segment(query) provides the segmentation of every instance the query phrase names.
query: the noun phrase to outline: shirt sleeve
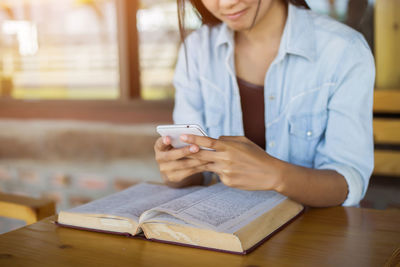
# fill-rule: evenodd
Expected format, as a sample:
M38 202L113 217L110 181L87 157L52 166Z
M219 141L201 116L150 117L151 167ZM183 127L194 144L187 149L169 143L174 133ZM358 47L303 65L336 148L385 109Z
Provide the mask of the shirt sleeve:
M185 42L186 48L186 53L185 48L183 44L180 49L174 77L175 97L175 104L173 114L173 120L175 124L197 124L204 129L204 107L199 78L199 68L198 51L200 48L200 37L198 33L194 32L186 38Z
M342 205L345 206L353 206L358 204L365 194L374 165L372 119L373 93L375 76L375 71L374 60L370 50L364 38L360 35L356 35L343 53L335 73L336 86L328 102L328 120L324 138L317 147L316 156L314 163L316 169L329 169L334 170L345 177L348 187L348 193L347 198Z
M178 56L178 60L176 65L174 78L175 96L175 104L173 112L173 120L175 124L196 124L205 129L204 116L204 107L199 78L199 69L198 52L200 48L200 38L197 32L194 32L185 39L186 51L184 45L181 45ZM209 172L203 172L203 184L207 185L211 183L213 173Z

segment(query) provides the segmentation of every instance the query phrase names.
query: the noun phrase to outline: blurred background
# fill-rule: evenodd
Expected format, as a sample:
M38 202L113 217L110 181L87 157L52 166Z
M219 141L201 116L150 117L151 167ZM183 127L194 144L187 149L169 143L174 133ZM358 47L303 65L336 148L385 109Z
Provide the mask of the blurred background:
M172 81L177 54L180 44L175 0L0 0L0 191L6 195L31 197L51 200L56 204L57 210L69 208L115 192L141 181L161 181L157 166L154 160L153 145L157 137L155 126L162 123L171 123L174 92ZM306 0L314 11L333 17L363 33L375 54L378 71L376 91L399 93L400 86L399 53L400 0ZM400 170L396 162L387 167L388 157L400 163L398 151L381 158L379 162L383 162L383 172L378 169L367 196L362 205L373 208L400 208L399 192ZM201 23L189 5L186 14L186 25L189 30L195 30ZM381 146L386 151L398 150L400 128L395 123L392 141ZM392 120L398 116L384 107L377 116ZM0 220L0 227L17 227L17 223ZM393 102L393 106L400 106L400 102Z
M2 0L0 6L0 41L1 47L0 56L2 96L17 99L33 99L37 100L54 99L72 100L79 99L106 99L115 100L120 98L120 57L119 48L121 44L119 20L125 13L118 0L62 0L57 2L48 0ZM180 44L177 22L176 0L141 0L138 5L136 25L127 25L133 30L138 30L141 98L145 100L164 99L173 98L172 79L177 52ZM340 0L333 1L323 0L308 0L313 10L330 15L341 21L346 23L363 32L373 47L373 1L361 0L356 1ZM200 26L199 20L189 6L187 14L187 27L193 30ZM353 6L350 2L359 2Z

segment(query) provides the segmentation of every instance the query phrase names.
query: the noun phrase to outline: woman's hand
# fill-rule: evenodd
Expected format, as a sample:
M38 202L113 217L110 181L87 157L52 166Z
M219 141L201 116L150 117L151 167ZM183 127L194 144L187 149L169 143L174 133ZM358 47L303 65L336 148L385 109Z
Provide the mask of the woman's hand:
M347 183L342 175L333 170L323 170L307 168L291 164L277 159L270 156L262 149L245 137L220 137L218 140L207 137L203 137L191 135L181 135L183 141L190 144L214 149L216 151L201 150L196 153L188 155L189 158L211 162L197 167L203 171L209 171L217 173L220 177L221 181L228 186L248 190L274 190L294 200L309 206L319 207L323 207L340 205L346 198L348 192Z
M202 175L193 176L194 174L202 172L203 166L209 162L204 160L187 157L200 151L198 145L192 145L184 147L185 148L176 149L171 146L171 139L168 137L161 137L157 139L154 147L156 160L159 166L161 174L165 182L170 186L181 187L196 184L200 184L202 179ZM193 178L191 179L185 179L187 178Z
M235 136L221 137L217 139L192 135L182 135L181 140L190 144L214 149L216 151L200 150L199 152L185 155L192 159L210 163L196 166L203 171L210 171L218 174L221 180L225 185L236 188L247 190L277 190L281 179L281 175L282 161L269 156L265 151L245 137L241 136Z

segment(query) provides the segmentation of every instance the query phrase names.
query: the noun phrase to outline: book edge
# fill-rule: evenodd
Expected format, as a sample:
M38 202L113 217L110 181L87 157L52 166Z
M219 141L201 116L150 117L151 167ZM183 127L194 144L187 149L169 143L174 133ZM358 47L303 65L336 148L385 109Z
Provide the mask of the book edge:
M170 241L161 240L152 238L146 238L142 233L138 235L133 235L129 233L101 230L92 228L88 228L63 224L56 221L55 224L59 226L73 229L82 230L101 233L118 235L120 236L124 236L137 239L145 240L167 244L177 245L187 247L202 249L211 251L220 252L238 255L245 255L249 254L255 250L260 246L279 232L283 230L283 229L294 221L299 217L306 211L306 207L304 205L300 212L299 212L293 217L261 240L248 249L241 252L237 252L207 247L199 246Z
M60 227L70 228L71 229L87 231L99 233L110 234L128 237L128 238L132 238L150 241L153 242L168 244L194 248L207 250L212 251L221 252L239 255L243 255L246 253L242 252L237 252L225 250L206 247L187 244L177 242L161 240L152 238L146 238L143 233L143 231L141 234L137 235L133 235L129 233L101 230L93 228L88 228L76 226L65 224L60 223L56 220L55 224Z
M94 228L90 228L78 226L70 225L61 223L57 221L53 222L58 226L73 229L87 231L101 233L117 235L124 236L132 238L143 238L147 240L144 236L142 236L143 232L139 233L140 234L132 235L131 233L125 232L121 232L102 230Z
M289 220L276 229L268 235L258 242L248 249L243 252L243 254L248 254L252 252L257 248L263 244L265 242L271 238L279 232L283 230L283 229L294 221L299 217L305 212L306 208L303 204L302 206L303 208L293 217Z

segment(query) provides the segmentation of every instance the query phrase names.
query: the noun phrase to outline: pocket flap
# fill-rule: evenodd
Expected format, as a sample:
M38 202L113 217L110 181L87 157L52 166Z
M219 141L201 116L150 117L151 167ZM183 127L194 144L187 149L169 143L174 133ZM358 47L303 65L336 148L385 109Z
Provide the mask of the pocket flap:
M298 137L306 139L310 139L319 138L325 130L327 121L327 112L323 112L316 114L304 114L294 115L289 118L290 134L294 135Z

